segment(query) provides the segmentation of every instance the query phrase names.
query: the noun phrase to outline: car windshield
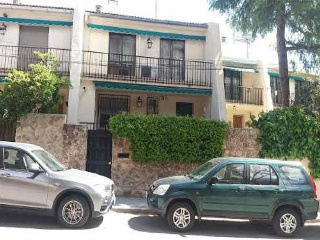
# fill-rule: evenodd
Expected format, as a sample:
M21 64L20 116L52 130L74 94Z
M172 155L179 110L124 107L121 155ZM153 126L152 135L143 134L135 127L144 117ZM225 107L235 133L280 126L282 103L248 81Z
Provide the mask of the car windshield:
M47 152L43 150L33 150L32 153L37 156L38 159L44 164L52 171L56 171L54 172L61 171L68 169L54 157L54 156Z
M199 179L203 177L205 175L214 167L222 161L221 159L213 159L203 164L197 168L189 174L187 175L192 178Z

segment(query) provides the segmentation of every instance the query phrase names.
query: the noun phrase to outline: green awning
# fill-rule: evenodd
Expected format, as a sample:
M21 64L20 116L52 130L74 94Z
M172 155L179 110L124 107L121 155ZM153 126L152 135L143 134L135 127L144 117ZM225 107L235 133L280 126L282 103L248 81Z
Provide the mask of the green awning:
M7 82L7 79L4 77L0 77L0 83L3 82Z
M226 69L235 71L248 72L255 73L259 73L259 70L255 69L245 68L229 67L224 67L224 69Z
M305 81L302 77L298 76L295 76L289 75L289 79L291 79L297 81ZM269 76L274 77L280 78L278 77L280 77L279 73L272 72L268 72Z
M205 36L195 35L190 35L173 33L144 30L127 28L109 26L107 25L101 25L88 23L87 25L89 28L103 30L111 32L123 33L137 35L143 35L160 37L174 39L196 40L201 40L205 42L206 38Z
M20 18L1 17L0 17L0 21L3 22L9 22L21 24L46 25L66 26L71 26L74 24L71 22L67 21L49 20L36 19Z
M95 86L98 87L115 89L132 90L146 91L159 92L175 93L192 94L203 94L210 95L212 90L208 89L188 88L178 87L167 87L157 86L147 85L129 84L110 82L95 82Z

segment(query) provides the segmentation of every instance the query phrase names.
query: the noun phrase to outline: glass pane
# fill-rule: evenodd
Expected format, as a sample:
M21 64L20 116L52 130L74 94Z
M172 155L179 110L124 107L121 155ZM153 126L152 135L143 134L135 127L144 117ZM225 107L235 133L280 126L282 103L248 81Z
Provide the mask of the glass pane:
M285 180L289 181L291 185L307 185L308 183L306 178L301 168L290 166L281 166L280 169L283 174L284 174L285 178Z
M218 171L214 176L218 178L219 182L219 183L226 184L242 184L244 181L244 164L229 164Z
M248 183L255 185L278 185L278 178L274 171L270 166L266 165L257 165L252 164L251 166L250 164L250 182Z

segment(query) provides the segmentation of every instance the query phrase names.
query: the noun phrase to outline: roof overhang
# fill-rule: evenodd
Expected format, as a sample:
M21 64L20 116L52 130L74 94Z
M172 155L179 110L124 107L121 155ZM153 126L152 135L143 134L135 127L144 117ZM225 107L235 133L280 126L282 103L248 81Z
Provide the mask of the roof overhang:
M132 90L144 91L157 92L175 93L182 94L194 94L207 95L211 95L212 90L208 89L191 88L177 87L169 87L150 85L130 84L121 83L113 82L94 82L95 86L97 87L113 89Z

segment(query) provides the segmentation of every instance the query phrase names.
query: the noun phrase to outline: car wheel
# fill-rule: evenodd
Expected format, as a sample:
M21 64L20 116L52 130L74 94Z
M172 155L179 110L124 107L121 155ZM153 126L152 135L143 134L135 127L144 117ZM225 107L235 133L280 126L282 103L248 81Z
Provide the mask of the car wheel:
M77 195L72 195L65 198L60 202L57 213L58 219L61 224L66 227L71 228L79 228L84 226L88 221L90 214L90 210L88 202L82 197Z
M179 202L174 204L169 208L169 209L167 213L167 222L170 228L176 231L180 232L184 232L189 230L194 226L195 222L195 213L193 209L190 205L190 204L183 202Z
M301 227L301 220L299 215L295 210L288 208L283 208L276 212L272 222L273 228L276 234L283 237L287 237L292 236L298 232L298 231Z

